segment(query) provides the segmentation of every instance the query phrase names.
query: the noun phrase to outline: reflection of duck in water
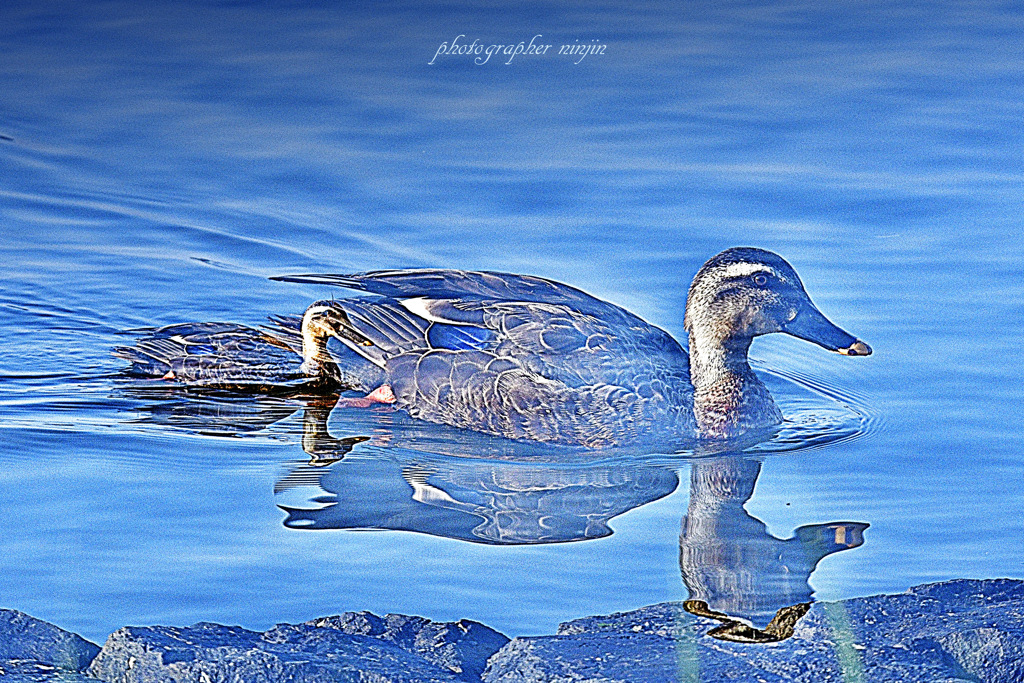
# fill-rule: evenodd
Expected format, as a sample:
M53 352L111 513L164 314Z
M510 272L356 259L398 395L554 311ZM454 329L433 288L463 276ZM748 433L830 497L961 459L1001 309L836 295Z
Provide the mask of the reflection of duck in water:
M765 524L747 513L743 506L751 496L760 470L760 463L734 456L693 462L690 501L680 537L680 570L690 595L684 606L689 612L721 621L724 625L711 630L708 635L739 642L772 642L790 637L797 622L809 609L813 594L808 581L819 562L827 555L860 546L868 523L838 522L800 526L790 539L778 539L769 533Z
M690 288L685 323L690 336L691 356L667 333L623 309L567 285L531 276L440 270L380 271L358 275L305 275L279 279L338 285L377 296L317 302L308 308L301 322L280 318L278 333L236 330L230 344L190 343L191 326L158 330L132 348L117 349L118 355L131 361L135 372L185 383L235 387L257 385L262 372L270 384L323 387L357 390L368 395L359 403L388 402L421 419L511 438L594 447L621 445L648 439L723 438L772 427L782 418L768 391L748 366L747 352L754 336L782 331L847 355L868 355L871 348L829 322L810 301L795 270L778 255L755 248L734 248L713 257L699 271ZM274 360L259 366L257 347L272 350Z
M332 468L323 467L338 462L366 437L334 438L327 432L327 415L322 406L306 406L303 447L311 457L310 463L295 469L275 485L276 495L300 488L314 487L316 508L280 506L288 515L283 525L297 529L381 529L404 530L488 544L538 544L593 539L610 535L609 519L671 493L678 487L678 477L672 469L633 463L576 464L571 462L506 462L460 457L448 457L390 447L385 456L358 458Z
M296 529L385 529L410 531L480 543L507 545L551 543L601 538L613 533L607 522L622 513L672 493L678 487L678 477L672 469L634 463L580 464L564 451L548 453L555 459L509 462L463 457L468 454L478 455L473 443L450 442L455 451L444 455L391 447L376 457L365 451L361 457L331 468L368 437L332 437L327 426L331 401L312 401L305 407L303 423L303 448L310 457L309 464L295 468L275 485L274 494L292 493L291 489L314 490L311 500L317 507L297 507L279 505L288 515L283 525Z
M296 486L314 486L317 508L280 506L288 514L283 525L296 529L385 529L410 531L479 543L507 545L554 543L601 538L613 533L608 524L613 517L672 493L679 483L672 469L626 463L563 467L552 463L530 464L454 458L427 458L422 454L390 449L385 457L366 457L348 460L329 469L297 469L274 489L281 494Z

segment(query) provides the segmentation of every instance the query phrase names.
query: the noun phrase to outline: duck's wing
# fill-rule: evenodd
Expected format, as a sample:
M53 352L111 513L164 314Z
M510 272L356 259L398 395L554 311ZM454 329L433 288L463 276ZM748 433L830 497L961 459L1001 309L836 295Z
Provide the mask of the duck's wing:
M614 315L610 319L581 312L567 305L530 302L495 301L417 301L415 305L436 321L453 325L456 331L479 325L493 334L489 345L480 345L473 348L491 351L497 355L519 358L529 370L545 378L560 381L572 386L606 384L634 390L644 383L656 382L656 391L664 393L660 385L668 382L689 384L687 354L667 332L636 318L627 322Z
M625 387L601 382L575 386L543 376L527 365L527 359L498 355L492 351L435 349L417 353L400 354L388 362L389 382L398 407L406 409L412 416L434 422L510 438L597 448L630 444L645 440L667 440L692 431L692 409L683 397L668 396L635 387Z
M422 419L507 437L602 447L635 441L656 424L689 424L690 390L686 352L664 331L641 322L625 327L560 304L466 299L345 299L316 303L343 311L350 329L341 336L351 351L383 368L400 407Z
M552 371L576 367L559 356L578 351L576 361L603 373L620 361L630 362L644 355L669 356L673 364L680 357L688 381L688 363L685 352L671 336L624 309L565 284L533 276L497 272L438 269L382 270L356 274L311 274L278 276L274 280L332 285L375 294L382 298L343 299L322 303L345 311L362 340L348 346L382 368L387 357L420 349L478 350L500 348L499 355L525 355L554 360L548 364Z
M335 285L376 294L381 298L342 299L316 303L344 311L351 328L343 340L352 351L384 369L400 407L423 419L508 437L593 446L632 442L658 424L682 434L693 420L687 354L671 336L621 308L566 285L534 277L499 273L440 270L382 271L353 275L297 275L275 279Z
M577 386L595 383L634 387L646 382L662 382L689 384L687 354L668 333L637 318L626 324L616 315L609 320L580 312L565 304L477 299L430 299L423 297L397 299L381 297L318 301L311 309L326 307L344 313L346 328L339 337L354 353L384 369L390 359L402 354L439 350L455 352L485 351L497 357L514 357L539 376Z
M598 316L626 316L631 319L636 317L624 309L571 286L541 277L489 271L469 271L445 269L407 269L403 270L382 270L353 274L305 274L278 276L269 279L279 281L332 285L400 300L414 298L430 300L479 300L559 304L580 312Z

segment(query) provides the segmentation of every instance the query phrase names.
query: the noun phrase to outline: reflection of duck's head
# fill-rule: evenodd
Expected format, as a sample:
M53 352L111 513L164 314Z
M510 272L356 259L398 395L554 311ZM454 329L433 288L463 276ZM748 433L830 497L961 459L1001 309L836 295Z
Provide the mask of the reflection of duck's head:
M790 637L798 619L806 612L814 596L809 581L819 562L829 555L861 546L867 523L842 521L800 526L791 538L779 538L770 533L765 523L750 514L744 507L753 494L761 466L759 462L734 456L694 461L691 466L690 498L687 515L683 518L680 537L680 572L690 596L684 608L691 613L720 621L724 624L708 633L713 637L740 642L770 642Z
M798 603L780 608L768 624L763 628L744 623L723 613L710 609L706 602L698 600L686 600L683 604L685 610L692 614L720 621L723 625L710 629L706 635L722 640L747 644L777 642L792 637L797 622L810 610L810 602Z
M777 254L757 248L731 248L709 259L697 273L688 293L685 323L690 338L691 378L695 390L694 407L699 432L704 436L731 436L750 429L777 424L781 416L768 391L748 367L747 353L754 337L777 332L783 332L845 355L870 355L870 347L833 324L812 303L794 269Z

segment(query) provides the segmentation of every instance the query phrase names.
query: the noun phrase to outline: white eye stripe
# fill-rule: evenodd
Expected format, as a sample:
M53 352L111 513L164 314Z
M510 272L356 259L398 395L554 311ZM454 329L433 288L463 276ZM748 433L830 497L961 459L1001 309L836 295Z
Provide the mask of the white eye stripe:
M757 272L765 272L778 278L782 279L774 269L769 266L762 264L743 262L730 264L721 269L720 272L722 277L740 277L750 275Z

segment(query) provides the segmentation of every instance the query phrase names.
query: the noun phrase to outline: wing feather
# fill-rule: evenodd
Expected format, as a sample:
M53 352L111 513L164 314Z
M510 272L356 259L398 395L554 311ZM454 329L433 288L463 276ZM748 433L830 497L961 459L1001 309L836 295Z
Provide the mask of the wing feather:
M494 301L511 301L565 305L584 313L595 315L625 317L631 320L638 318L622 308L593 296L572 286L535 276L487 271L470 271L439 269L413 269L409 270L382 270L353 274L304 274L277 276L269 279L279 281L331 285L397 299L421 297L432 300L445 299L449 300L482 299Z

